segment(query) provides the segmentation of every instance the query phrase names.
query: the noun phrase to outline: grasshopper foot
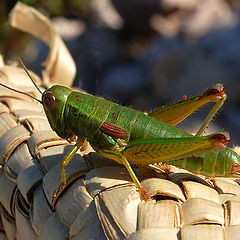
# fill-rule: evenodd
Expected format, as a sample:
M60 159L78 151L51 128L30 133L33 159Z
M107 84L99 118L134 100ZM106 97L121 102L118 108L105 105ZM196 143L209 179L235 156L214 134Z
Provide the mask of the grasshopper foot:
M137 187L137 191L141 194L140 195L141 200L147 201L151 199L150 195L145 191L143 187Z
M64 188L66 184L64 184L62 183L54 192L52 196L52 201L53 201L57 198Z

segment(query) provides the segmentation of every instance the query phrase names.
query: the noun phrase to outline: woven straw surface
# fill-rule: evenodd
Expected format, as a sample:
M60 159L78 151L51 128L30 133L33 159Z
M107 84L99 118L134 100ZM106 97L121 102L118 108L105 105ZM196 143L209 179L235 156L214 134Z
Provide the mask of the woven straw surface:
M142 180L142 185L152 197L149 201L142 201L125 168L110 160L100 157L89 148L84 152L77 154L66 168L68 183L56 199L52 200L53 193L61 183L59 162L71 146L65 140L58 137L51 129L40 104L27 97L0 87L0 163L2 167L0 171L0 198L1 224L0 239L18 239L22 240L41 239L79 239L179 239L183 240L194 239L239 239L240 233L240 187L237 180L224 178L212 179L206 179L173 168L171 174L162 173L151 168L136 169ZM11 82L7 83L14 88L26 90L39 97L34 89L24 86L16 86Z

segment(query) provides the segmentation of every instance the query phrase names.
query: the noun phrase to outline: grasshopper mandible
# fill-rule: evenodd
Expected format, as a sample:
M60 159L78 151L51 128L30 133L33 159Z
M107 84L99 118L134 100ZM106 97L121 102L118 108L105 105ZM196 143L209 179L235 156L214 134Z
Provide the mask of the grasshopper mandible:
M32 97L42 104L49 122L53 130L62 138L69 140L75 138L77 139L75 144L65 156L61 162L61 171L62 185L54 192L53 199L57 196L60 191L66 184L65 167L79 149L84 149L89 142L95 151L101 155L116 161L126 167L133 181L141 194L146 196L145 192L130 165L129 161L137 165L166 162L188 170L197 173L212 177L223 176L227 177L234 176L240 176L240 158L238 154L231 149L226 147L229 142L229 137L227 133L220 132L206 136L201 136L214 115L224 103L226 95L222 84L217 84L207 90L199 95L185 100L169 106L163 107L147 115L139 111L123 106L117 104L101 98L74 91L64 86L55 85L41 93L42 95L42 101L28 94L8 87L2 84L1 85L10 89ZM209 102L215 102L215 104L195 136L174 127L175 125L183 120L197 109ZM34 84L38 88L20 59L19 61Z

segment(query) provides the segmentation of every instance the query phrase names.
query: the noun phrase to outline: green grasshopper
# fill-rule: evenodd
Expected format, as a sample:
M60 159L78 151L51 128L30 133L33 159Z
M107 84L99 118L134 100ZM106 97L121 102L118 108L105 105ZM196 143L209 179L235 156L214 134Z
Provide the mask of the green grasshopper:
M65 168L77 151L85 149L89 142L95 151L101 155L124 165L127 169L134 183L143 196L147 196L145 192L130 165L129 161L137 165L143 165L164 162L183 168L198 174L213 177L222 176L227 177L236 176L240 176L240 158L238 154L231 149L226 147L229 142L229 137L227 133L220 132L206 136L201 136L214 115L223 104L226 99L226 95L222 84L217 84L207 90L199 95L169 106L163 107L147 115L139 111L123 106L117 104L101 98L74 91L64 86L55 85L46 90L42 93L33 80L20 59L19 60L30 78L42 95L42 100L37 99L27 93L10 88L2 84L1 85L15 91L32 97L42 104L49 122L53 130L61 137L70 141L74 138L77 139L75 144L65 156L61 162L61 172L62 184L54 193L53 198L55 198L66 184ZM181 130L173 126L183 120L197 109L209 102L215 102L214 106L210 112L199 130L195 136Z

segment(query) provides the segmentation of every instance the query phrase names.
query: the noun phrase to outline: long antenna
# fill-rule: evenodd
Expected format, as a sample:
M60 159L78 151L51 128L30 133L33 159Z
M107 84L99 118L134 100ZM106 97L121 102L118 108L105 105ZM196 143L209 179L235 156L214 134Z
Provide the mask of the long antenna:
M0 85L8 89L18 93L23 94L30 97L34 99L42 104L42 101L41 101L35 97L27 93L14 89L1 83L0 84Z
M42 101L38 99L30 94L26 93L22 91L17 90L1 83L0 82L0 86L2 86L12 91L28 96L34 99L40 103L42 104ZM37 88L40 93L42 94L42 92L37 85L31 76L29 72L19 57L18 56L18 60L22 66L24 70L31 80L36 88Z
M18 59L18 60L22 66L24 70L33 83L34 85L41 94L42 96L43 93L42 92L39 88L35 82L27 69L24 64L21 60L19 56Z

